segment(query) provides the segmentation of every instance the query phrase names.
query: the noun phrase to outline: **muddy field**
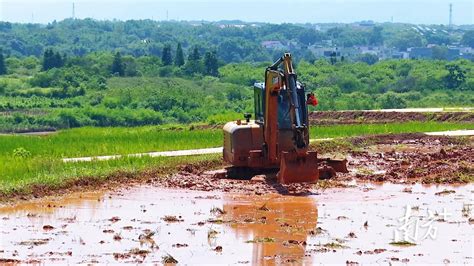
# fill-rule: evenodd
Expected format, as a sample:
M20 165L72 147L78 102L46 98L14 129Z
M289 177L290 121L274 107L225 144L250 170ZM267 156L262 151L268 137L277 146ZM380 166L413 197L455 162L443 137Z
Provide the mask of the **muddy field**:
M402 184L422 183L427 184L462 184L474 181L474 149L473 138L456 138L429 136L422 134L404 134L355 138L348 140L348 144L336 153L322 153L319 157L347 158L349 173L338 173L337 176L327 181L320 182L317 186L296 184L288 186L277 185L274 172L257 174L235 173L227 169L208 171L204 169L188 166L184 166L180 172L164 178L155 178L149 181L159 187L188 189L206 191L215 191L254 194L276 193L285 194L310 194L320 187L343 187L352 181L361 181L388 182ZM334 143L325 148L329 150L338 148L338 143ZM320 150L317 146L313 149Z
M366 111L319 111L315 112L312 112L309 117L311 124L316 125L347 124L379 123L409 122L414 121L423 122L427 121L446 122L459 122L474 123L474 112L435 112L431 113L421 112L388 112Z
M300 185L284 186L275 183L275 173L246 174L230 172L223 167L212 163L199 166L185 165L176 173L165 176L152 171L144 173L139 182L130 182L127 187L107 184L99 191L67 194L63 197L51 197L0 206L0 263L102 263L137 262L154 263L178 262L185 264L199 263L254 264L383 263L439 263L473 264L472 235L474 223L473 206L474 147L472 138L453 138L428 136L421 134L366 137L314 144L312 148L323 152L319 156L344 157L349 161L349 173L339 174L334 179L321 181L316 185ZM410 231L402 220L408 209L410 213ZM411 234L408 242L400 241L400 235L407 232Z
M454 187L448 186L421 186L359 184L349 188L332 188L319 191L310 196L292 196L277 194L254 195L161 189L154 186L139 186L114 192L76 193L65 197L48 199L0 208L0 255L2 262L60 264L71 263L153 263L176 262L183 264L209 264L213 263L238 264L268 264L369 263L373 264L404 263L471 263L473 259L472 248L472 222L469 218L471 214L473 186ZM410 246L397 240L393 237L404 227L400 219L404 217L407 207L420 223L419 234ZM437 230L435 235L426 237L433 230Z

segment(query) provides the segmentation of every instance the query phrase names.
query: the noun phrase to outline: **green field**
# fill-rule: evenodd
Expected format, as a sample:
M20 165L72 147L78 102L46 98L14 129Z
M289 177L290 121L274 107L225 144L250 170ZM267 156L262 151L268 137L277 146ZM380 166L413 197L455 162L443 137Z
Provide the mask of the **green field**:
M146 169L153 169L159 167L172 167L179 164L218 159L221 155L214 155L172 158L124 158L115 160L75 163L62 163L61 158L73 157L124 154L144 152L217 147L222 145L222 133L220 129L211 129L199 130L183 126L148 126L132 128L92 128L88 127L66 130L46 136L28 136L14 135L0 136L0 195L7 195L12 192L27 191L35 184L58 187L70 181L83 178L96 179L102 179L114 172L121 171L133 173ZM411 122L407 123L349 125L339 125L311 127L311 138L346 137L373 134L406 133L464 129L474 129L473 124L423 122Z
M222 133L218 130L190 130L189 127L179 126L147 126L143 127L126 128L120 127L98 128L86 127L60 131L47 136L28 136L12 135L0 137L0 156L11 153L15 149L21 147L29 151L35 156L45 156L57 158L120 154L127 154L131 153L188 149L221 146L222 140Z
M377 124L340 125L320 126L310 128L312 129L310 134L311 138L328 138L347 137L377 134L393 134L404 133L427 132L432 132L452 130L474 129L474 124L464 123L450 123L428 122L405 122L403 123Z

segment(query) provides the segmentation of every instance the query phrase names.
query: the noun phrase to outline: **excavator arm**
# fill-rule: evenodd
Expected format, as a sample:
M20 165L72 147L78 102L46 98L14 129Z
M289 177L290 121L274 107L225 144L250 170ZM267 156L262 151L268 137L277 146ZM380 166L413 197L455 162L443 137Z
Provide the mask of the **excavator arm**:
M336 172L347 171L345 161L340 161L328 159L317 159L317 153L309 150L309 127L308 110L304 86L297 81L297 76L292 64L291 54L287 53L266 69L264 83L256 83L254 88L255 100L255 120L250 120L250 114L245 115L246 121L237 120L227 123L224 127L224 143L223 158L237 168L264 169L279 169L277 176L278 182L284 184L306 182L316 182L320 178L329 178Z
M303 98L298 95L297 88L298 90L297 76L293 68L291 54L287 53L266 69L266 89L267 95L266 102L271 104L267 104L266 114L267 116L266 123L268 128L277 127L272 121L276 121L271 117L278 113L278 104L271 102L276 100L270 96L277 96L277 93L286 93L290 103L289 113L292 125L294 143L296 150L305 149L309 146L307 118L307 111L304 96L304 90L302 90ZM280 87L275 90L275 84ZM274 84L272 80L279 80ZM281 75L282 81L277 78ZM278 69L282 66L281 70Z
M317 154L314 152L308 152L309 140L307 109L305 101L303 88L298 88L297 77L292 64L291 54L287 53L266 69L266 74L265 84L266 98L266 105L264 122L264 145L267 151L268 160L273 160L274 156L280 157L280 170L277 176L280 183L311 182L316 182L319 177L317 165ZM278 122L277 117L278 111L277 96L282 93L286 94L289 101L289 112L293 137L294 148L289 151L278 152Z

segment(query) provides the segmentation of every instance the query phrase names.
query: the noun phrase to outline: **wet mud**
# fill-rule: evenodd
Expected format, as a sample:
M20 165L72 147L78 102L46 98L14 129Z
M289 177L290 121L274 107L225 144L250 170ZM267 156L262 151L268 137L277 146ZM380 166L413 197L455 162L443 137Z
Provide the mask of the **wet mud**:
M360 144L367 143L372 144L363 148L350 151L346 157L349 162L350 174L339 174L334 180L358 180L412 184L416 182L428 184L447 184L468 183L474 181L474 149L473 138L458 138L423 136L416 134L399 135L359 138L352 139L353 143Z
M114 192L76 193L63 197L49 198L0 207L0 263L19 263L64 264L87 263L152 263L177 262L181 264L207 264L214 263L237 264L261 264L374 263L468 263L472 262L472 224L468 221L472 215L472 199L474 187L470 185L460 187L386 184L382 185L364 183L348 188L329 188L308 196L292 196L277 194L253 195L165 189L144 185ZM431 220L431 228L436 228L436 236L423 238L429 227L420 227L419 235L412 245L398 245L394 241L394 234L402 225L400 220L406 212L407 204L414 217L424 224ZM445 217L440 215L443 209L450 213ZM436 193L451 190L456 192L441 194Z
M315 184L297 184L285 186L276 183L274 172L253 173L229 171L225 169L209 170L221 166L215 162L181 166L178 170L166 175L166 169L143 172L139 179L125 174L121 184L109 184L94 192L69 193L62 197L51 197L0 205L0 264L12 265L25 263L42 264L110 263L255 264L315 264L322 263L371 264L406 263L469 264L473 262L472 237L474 223L473 138L455 138L428 136L420 134L363 137L350 139L336 151L329 145L319 151L332 151L319 156L347 157L349 173L339 174L333 179ZM410 215L410 231L404 231L403 217L409 211ZM407 241L399 239L402 233L410 234Z
M353 148L323 154L319 157L342 157L347 159L349 173L340 173L322 185L334 187L347 187L350 181L364 181L387 182L405 184L421 183L430 184L464 184L474 181L474 147L472 138L457 138L430 136L419 134L403 134L353 138L349 140ZM159 187L188 189L193 190L256 194L274 193L300 195L312 195L321 185L302 184L281 185L276 182L276 171L272 171L259 173L243 171L239 173L238 169L226 168L212 171L185 165L178 173L162 178L155 178L149 181Z

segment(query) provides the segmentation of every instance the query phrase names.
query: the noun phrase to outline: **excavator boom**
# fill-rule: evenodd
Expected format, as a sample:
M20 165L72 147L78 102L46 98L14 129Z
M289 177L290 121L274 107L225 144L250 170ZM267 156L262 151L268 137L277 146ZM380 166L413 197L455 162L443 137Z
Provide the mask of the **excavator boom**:
M305 182L318 182L319 175L316 152L308 152L309 140L308 113L305 98L304 88L301 84L298 88L297 76L293 68L291 54L285 53L286 54L269 67L273 71L279 71L283 79L284 86L279 90L280 94L287 94L281 96L289 98L289 110L270 110L266 115L283 111L288 111L291 123L293 147L286 151L280 151L280 169L277 175L278 182L283 184ZM267 145L274 145L272 142Z
M307 101L304 85L297 81L297 75L293 67L291 53L286 53L265 70L265 83L255 83L255 120L250 120L250 114L246 115L246 122L239 120L227 123L224 127L224 159L236 167L248 167L252 169L269 169L280 168L277 177L278 182L284 184L306 182L317 182L320 176L324 178L335 170L332 166L340 170L346 170L344 161L340 163L333 160L318 160L316 152L309 151L309 126ZM319 169L319 165L324 165L323 170Z

